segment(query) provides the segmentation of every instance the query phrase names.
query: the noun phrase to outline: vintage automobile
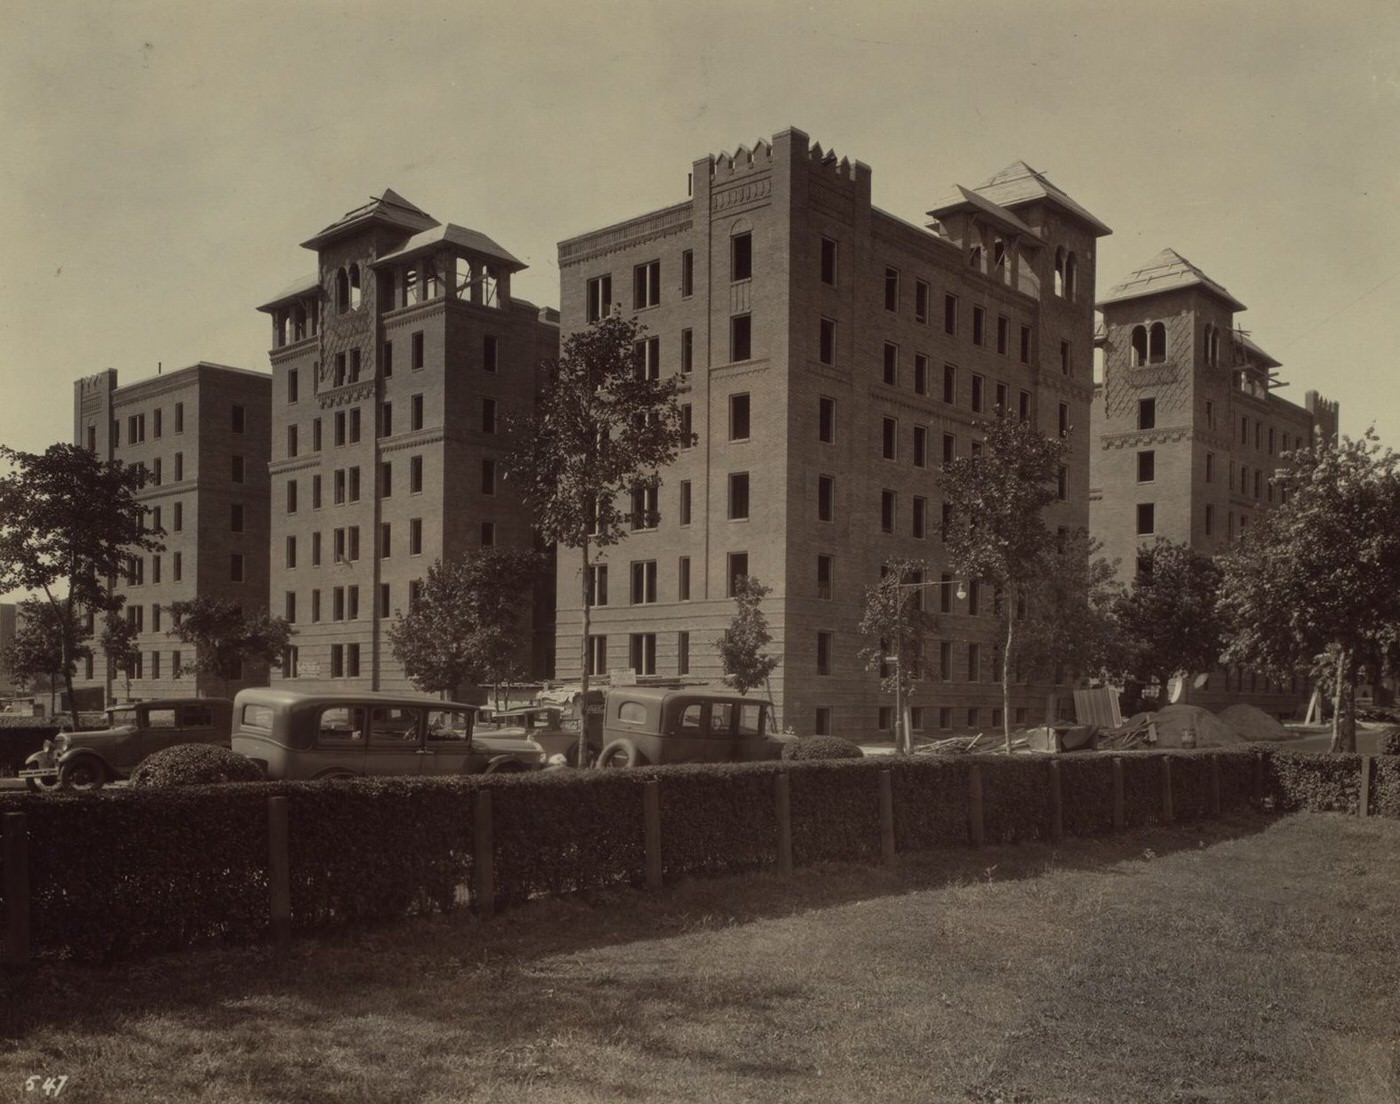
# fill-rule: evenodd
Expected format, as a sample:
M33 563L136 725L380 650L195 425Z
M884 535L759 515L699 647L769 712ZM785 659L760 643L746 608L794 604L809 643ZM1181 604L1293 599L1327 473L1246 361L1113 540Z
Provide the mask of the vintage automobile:
M578 720L560 707L536 705L502 710L484 710L478 717L475 732L480 735L502 736L509 735L528 737L541 745L550 761L563 762L570 766L577 765L579 738ZM592 763L601 749L600 730L589 732L587 763Z
M29 757L19 774L35 793L58 788L73 791L94 791L110 781L124 779L148 755L179 744L196 743L230 746L233 702L225 698L184 698L152 700L107 708L107 728L60 733L45 742L43 748Z
M637 686L612 688L605 693L603 743L597 762L598 767L621 767L654 764L761 761L779 759L784 745L795 738L773 732L769 702L740 695L732 690L697 687L670 688Z
M475 732L475 719L480 707L426 696L365 692L311 693L280 689L257 688L240 691L234 701L233 750L255 761L270 780L293 780L394 775L449 775L514 772L541 769L547 756L539 743L517 733Z

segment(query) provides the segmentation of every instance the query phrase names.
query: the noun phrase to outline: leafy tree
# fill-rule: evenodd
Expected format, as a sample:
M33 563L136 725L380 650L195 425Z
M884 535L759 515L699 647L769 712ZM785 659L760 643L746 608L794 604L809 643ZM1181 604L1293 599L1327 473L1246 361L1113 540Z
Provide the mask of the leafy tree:
M467 682L489 683L495 687L498 700L500 686L522 674L519 659L522 640L529 641L530 627L524 623L527 607L520 600L521 592L533 586L545 564L538 552L490 547L446 563L433 562L415 603L389 627L388 638L392 651L413 683L427 692L455 694L458 687Z
M204 595L190 600L173 602L169 609L172 625L167 634L195 647L195 660L174 673L178 676L185 673L206 674L223 680L226 696L231 681L239 675L246 663L271 665L280 661L295 630L285 619L271 616L265 609L246 614L238 602Z
M680 377L649 378L636 353L646 328L615 313L566 338L559 361L547 364L544 385L532 416L505 419L513 445L505 467L531 512L536 529L547 541L579 550L581 611L579 642L582 700L588 701L588 644L591 627L591 577L597 553L624 540L634 511L650 512L650 501L661 484L661 472L695 436L683 428L677 394ZM586 753L581 732L580 755Z
M1130 587L1114 604L1114 613L1122 638L1114 673L1138 682L1158 684L1159 704L1165 706L1169 679L1172 675L1209 672L1217 668L1225 643L1225 625L1218 606L1222 580L1220 568L1212 558L1184 544L1161 539L1139 553L1137 574Z
M1024 677L1044 680L1056 687L1066 682L1077 683L1111 668L1122 645L1112 608L1122 589L1116 582L1116 564L1099 554L1101 545L1082 528L1060 534L1046 556L1047 567L1043 575L1030 586L1014 654L1014 666ZM1052 691L1047 720L1058 716L1058 703Z
M858 631L873 643L858 652L868 669L881 671L881 690L897 695L897 750L904 754L912 750L912 735L904 717L905 705L920 681L925 643L937 628L937 619L926 609L922 591L927 564L920 559L897 559L886 563L880 582L866 590L865 606ZM893 655L896 661L891 665L888 658Z
M1029 423L1003 416L980 424L985 434L979 454L955 459L945 468L940 482L950 513L946 543L948 567L956 575L990 584L999 595L1003 632L1002 689L1004 734L1008 753L1011 745L1010 681L1013 669L1018 610L1047 570L1047 559L1054 542L1042 518L1043 509L1054 501L1062 444L1047 438Z
M1400 456L1381 446L1371 429L1361 439L1322 442L1311 449L1287 453L1273 479L1281 501L1256 519L1239 543L1223 557L1222 606L1231 630L1225 661L1245 663L1281 680L1301 672L1328 678L1334 695L1332 750L1355 751L1354 691L1359 656L1394 654L1400 617Z
M742 695L750 689L765 683L781 661L779 657L763 654L772 639L766 618L759 608L762 600L772 589L760 583L756 577L745 575L734 580L736 611L734 618L715 643L720 656L726 683L732 686Z
M136 661L139 651L137 645L138 631L134 623L122 615L120 608L125 599L118 597L113 599L111 606L105 613L99 640L99 646L105 658L123 672L127 700L131 697L130 680L132 667Z
M69 676L73 674L77 659L90 653L80 644L74 653L65 658L59 622L59 613L50 602L30 598L19 605L13 641L0 652L0 662L11 674L19 685L36 692L49 691L51 713L56 689L64 680L65 661L70 665Z
M69 698L73 724L79 724L72 685L77 659L83 652L80 611L106 609L109 581L119 573L125 555L160 550L162 533L145 529L145 509L135 497L145 481L145 468L104 461L81 446L59 443L38 455L0 446L0 459L12 469L0 479L0 592L16 588L41 593L53 612L52 628L59 642L62 659L60 670Z

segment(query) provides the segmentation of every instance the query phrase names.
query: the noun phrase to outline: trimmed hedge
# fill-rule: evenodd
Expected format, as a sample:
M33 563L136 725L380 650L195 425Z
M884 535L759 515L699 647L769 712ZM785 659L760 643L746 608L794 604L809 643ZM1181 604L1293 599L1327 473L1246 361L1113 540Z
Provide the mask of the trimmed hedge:
M742 764L716 767L682 766L650 771L647 777L660 779L660 811L664 876L669 880L692 874L720 874L767 868L778 863L775 781L780 770L774 764Z
M1061 784L1062 823L1065 834L1073 836L1089 836L1110 832L1113 828L1113 766L1111 757L1094 755L1075 756L1067 755L1058 758Z
M162 788L181 786L260 781L263 776L258 766L250 759L227 748L208 744L181 744L153 753L140 762L131 773L130 779L132 786Z
M1400 755L1400 727L1392 726L1382 731L1378 736L1379 754L1386 756L1395 756Z
M819 759L856 759L865 757L861 746L841 737L830 735L813 735L799 738L796 742L784 745L781 758L786 761L801 761Z
M964 846L969 842L971 758L964 756L930 755L895 758L890 762L896 849L912 851L947 846Z
M1375 815L1400 819L1400 756L1385 756L1374 760L1374 773L1372 783L1372 797L1371 812Z
M969 757L982 766L984 835L986 842L993 844L1030 841L1050 838L1052 816L1049 785L1049 759L1045 757L1014 757L983 754Z
M1265 755L1264 798L1278 811L1336 811L1357 814L1360 802L1360 756L1355 754L1292 752L1271 750Z
M791 816L793 860L797 866L836 861L872 862L878 860L880 853L879 774L882 764L875 758L847 761L813 761L788 764L791 783Z

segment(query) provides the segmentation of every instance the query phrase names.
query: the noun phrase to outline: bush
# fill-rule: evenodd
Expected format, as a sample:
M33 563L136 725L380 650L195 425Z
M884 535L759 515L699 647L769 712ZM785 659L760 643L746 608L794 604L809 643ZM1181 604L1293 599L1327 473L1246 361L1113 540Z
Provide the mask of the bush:
M154 753L142 761L133 771L130 781L133 786L161 788L234 782L263 782L262 772L251 760L224 747L201 744L182 744Z
M864 753L858 745L841 737L829 735L816 735L799 738L796 742L787 744L783 747L782 756L783 760L796 761L827 759L851 759L864 757Z
M1271 750L1265 756L1264 793L1266 798L1272 798L1276 811L1337 811L1356 814L1360 801L1360 756L1354 754L1292 752Z
M1391 727L1379 733L1379 754L1384 755L1400 755L1400 727Z

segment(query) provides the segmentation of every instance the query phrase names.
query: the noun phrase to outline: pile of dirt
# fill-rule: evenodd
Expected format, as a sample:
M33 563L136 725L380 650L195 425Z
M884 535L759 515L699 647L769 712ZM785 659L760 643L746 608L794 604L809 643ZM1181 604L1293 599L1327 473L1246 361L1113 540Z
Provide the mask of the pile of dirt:
M1290 739L1293 735L1276 719L1254 706L1238 702L1223 709L1218 716L1243 739L1250 742L1275 742Z
M1191 745L1187 742L1187 732L1194 732L1195 747L1223 747L1240 745L1245 741L1230 725L1213 713L1199 706L1177 704L1168 706L1151 714L1151 720L1155 722L1157 735L1157 748L1178 748Z

